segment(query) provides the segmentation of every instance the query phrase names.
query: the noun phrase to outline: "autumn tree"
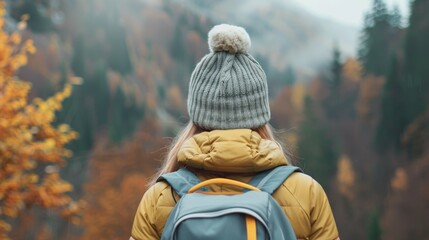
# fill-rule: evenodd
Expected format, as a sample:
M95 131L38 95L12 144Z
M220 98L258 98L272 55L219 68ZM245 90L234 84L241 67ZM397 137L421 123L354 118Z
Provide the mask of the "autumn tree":
M336 179L337 181L338 190L341 194L349 199L353 199L354 197L354 189L356 182L356 175L354 170L353 165L350 159L347 155L342 155L339 160L338 163Z
M125 239L129 237L130 232L136 210L146 188L150 178L161 163L161 154L165 153L160 149L168 143L161 134L159 121L152 117L147 116L144 122L131 139L124 140L121 146L114 146L105 135L100 138L91 156L91 160L89 165L88 180L85 184L85 191L84 200L89 204L86 213L83 217L83 223L85 227L83 234L78 239Z
M404 168L398 168L391 182L390 194L385 204L385 212L382 217L383 239L395 239L399 240L414 239L426 239L429 235L429 221L427 221L427 217L429 206L429 192L427 186L429 179L429 155L427 151L422 157L409 164ZM403 222L405 218L407 223Z
M371 126L375 124L377 119L379 101L381 93L383 88L384 82L384 77L377 77L373 75L368 75L370 76L365 77L359 82L359 86L358 97L356 104L356 109L358 116L359 120L364 123Z
M54 127L55 112L61 109L61 102L71 94L71 85L67 84L64 90L45 100L37 98L31 101L27 99L31 88L31 83L17 79L16 72L27 63L27 54L33 54L36 50L31 39L23 40L19 31L26 27L26 16L19 22L17 31L9 33L4 30L5 21L5 3L0 2L0 239L8 239L8 233L12 227L10 223L12 219L17 217L24 209L34 206L39 206L43 208L58 210L61 214L74 220L74 215L79 211L79 205L71 199L67 194L73 190L72 185L62 179L59 174L59 168L65 164L65 159L71 156L72 152L64 146L77 137L77 133L71 130L68 125L62 124Z

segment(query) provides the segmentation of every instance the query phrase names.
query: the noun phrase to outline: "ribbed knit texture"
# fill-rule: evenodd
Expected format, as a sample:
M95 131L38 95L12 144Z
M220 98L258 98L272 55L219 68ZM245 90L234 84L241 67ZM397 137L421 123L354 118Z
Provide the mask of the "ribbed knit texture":
M191 120L197 125L207 130L222 129L256 128L265 124L270 120L270 114L266 76L260 65L250 54L244 53L240 53L234 54L226 52L215 52L207 55L199 62L191 76L188 99L188 110Z

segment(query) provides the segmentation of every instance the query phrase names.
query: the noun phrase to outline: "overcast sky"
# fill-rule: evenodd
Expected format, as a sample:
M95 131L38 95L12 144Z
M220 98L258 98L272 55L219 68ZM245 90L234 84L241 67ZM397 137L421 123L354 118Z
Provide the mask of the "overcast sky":
M296 3L313 14L318 15L324 18L328 18L333 20L358 27L362 26L364 14L372 7L373 0L294 0ZM390 8L395 5L399 7L402 14L405 18L405 23L409 22L408 21L409 9L409 4L410 0L384 0Z

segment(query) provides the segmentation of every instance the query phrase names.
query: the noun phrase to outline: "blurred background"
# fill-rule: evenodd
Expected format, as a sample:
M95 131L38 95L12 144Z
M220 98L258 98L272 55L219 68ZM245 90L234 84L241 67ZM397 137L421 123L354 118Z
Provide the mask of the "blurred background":
M208 52L207 33L215 24L228 23L245 27L252 40L251 54L257 59L266 71L271 99L272 118L271 123L278 131L278 137L295 154L294 162L321 183L328 194L342 239L354 240L405 239L429 239L429 94L429 0L312 0L300 1L216 0L3 0L1 9L0 60L0 239L125 239L129 237L134 215L149 179L160 165L172 139L187 121L186 98L190 75L197 62Z

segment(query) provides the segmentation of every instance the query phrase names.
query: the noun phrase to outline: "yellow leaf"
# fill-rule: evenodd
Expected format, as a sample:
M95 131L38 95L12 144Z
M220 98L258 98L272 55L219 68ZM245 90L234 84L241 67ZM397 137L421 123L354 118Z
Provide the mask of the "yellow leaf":
M21 20L24 21L28 21L30 17L29 14L25 14L21 16Z
M399 190L404 190L407 188L408 182L408 176L406 172L403 168L398 168L395 173L395 175L392 180L391 183L392 188Z
M1 220L0 221L0 232L5 231L7 232L11 230L11 226L7 223Z
M355 173L353 167L353 165L350 159L347 155L342 155L338 163L337 180L339 187L339 191L344 195L352 199L354 195L352 190L355 183Z
M10 38L11 42L16 45L17 45L21 43L21 37L19 33L15 32L10 36Z
M36 52L36 49L34 45L32 40L30 39L26 41L24 47L24 48L28 53L33 54Z

